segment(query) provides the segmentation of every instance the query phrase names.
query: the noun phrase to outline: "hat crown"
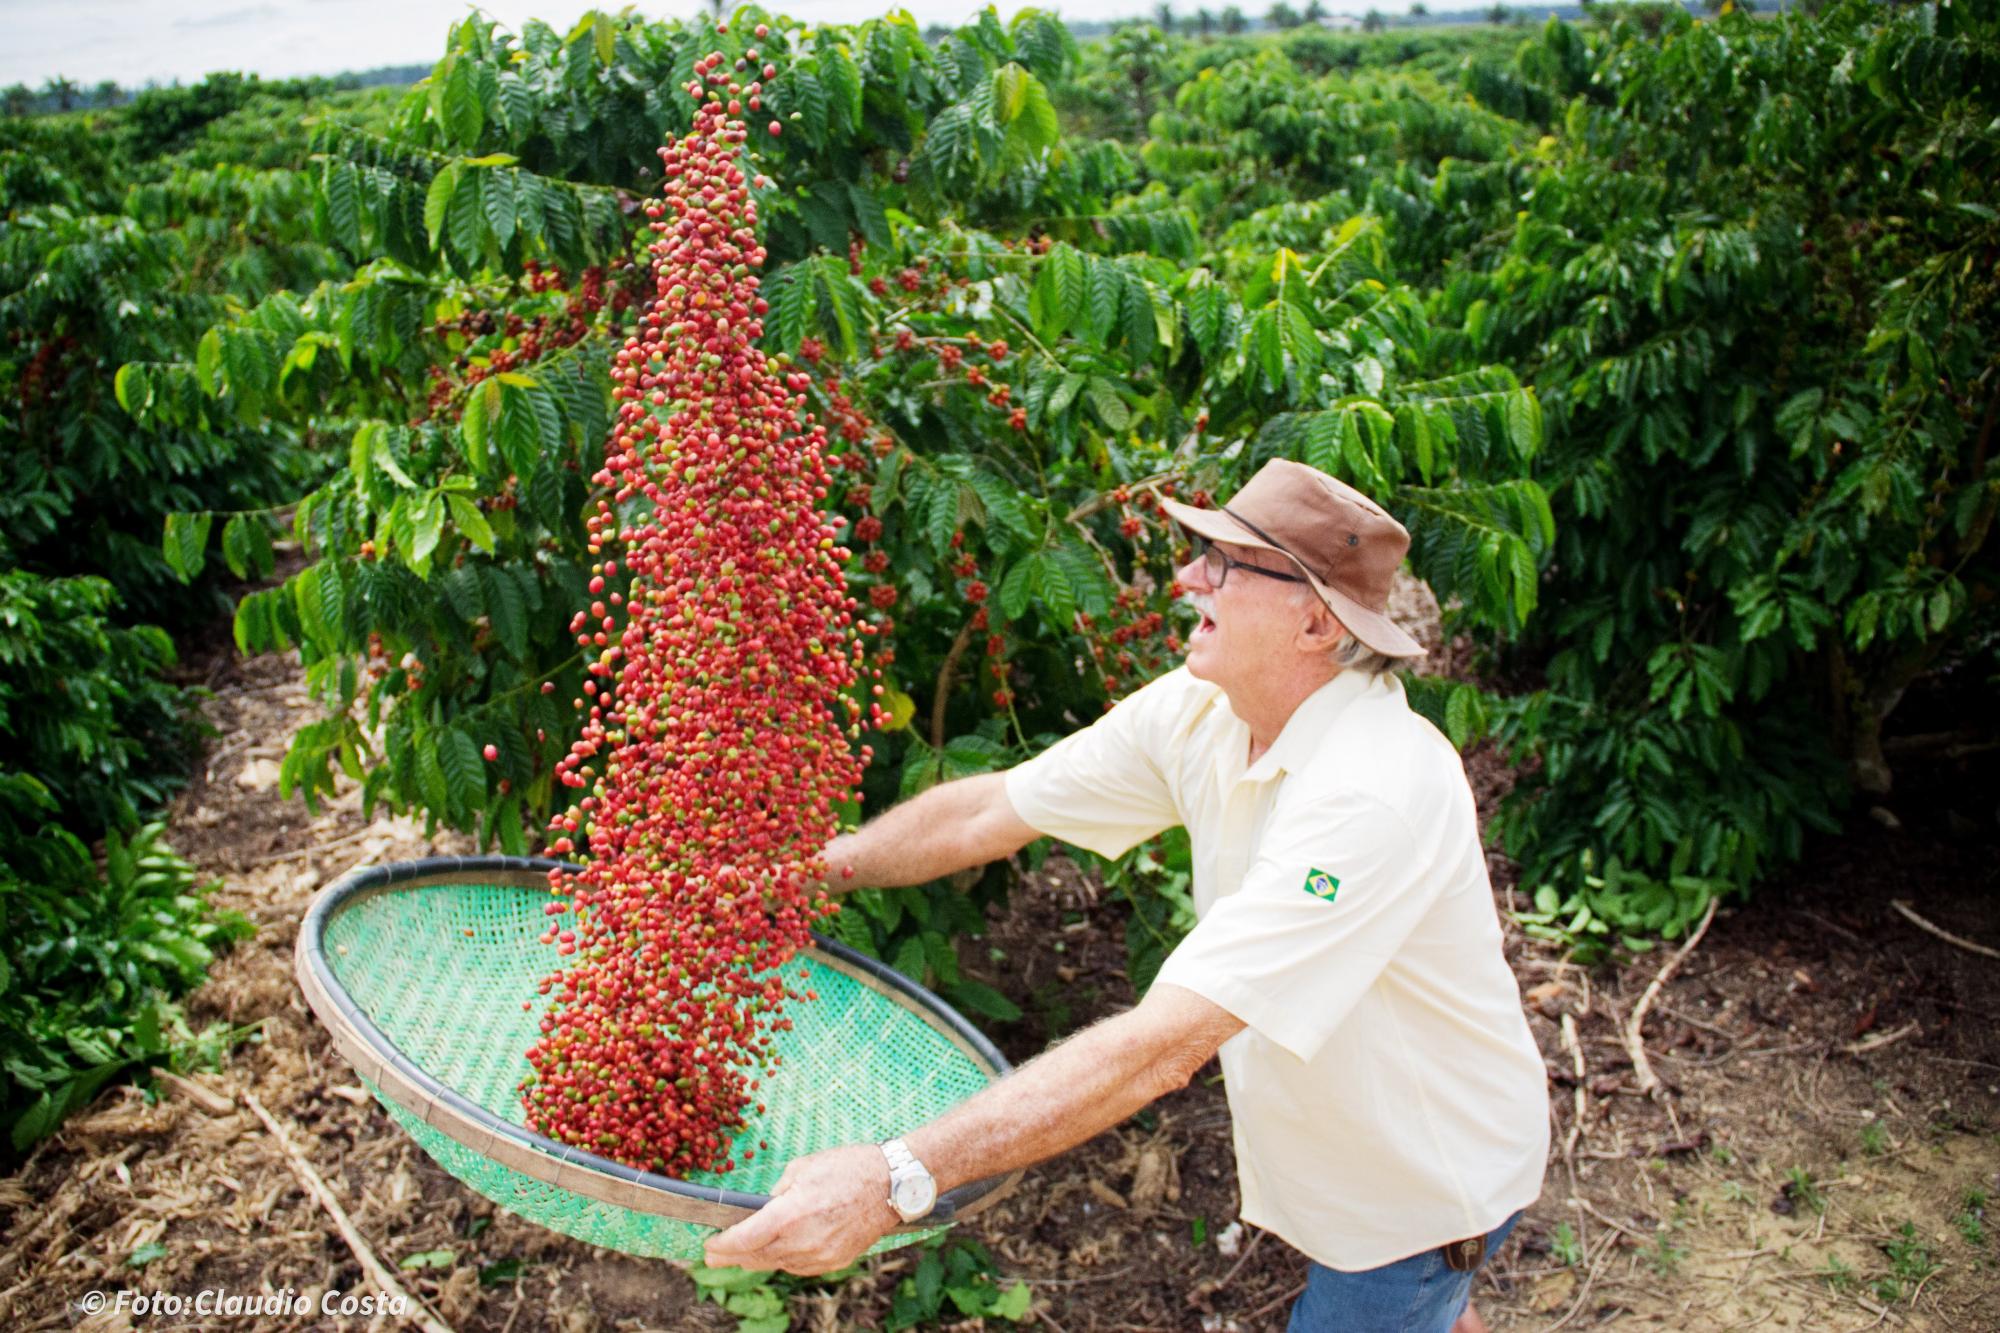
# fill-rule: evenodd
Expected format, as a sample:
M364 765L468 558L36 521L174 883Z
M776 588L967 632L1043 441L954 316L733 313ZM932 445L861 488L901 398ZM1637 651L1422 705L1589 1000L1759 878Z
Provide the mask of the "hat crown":
M1271 544L1297 560L1309 573L1372 610L1385 612L1395 573L1407 553L1411 539L1407 530L1360 491L1310 466L1276 458L1259 470L1224 507L1224 511L1258 532Z

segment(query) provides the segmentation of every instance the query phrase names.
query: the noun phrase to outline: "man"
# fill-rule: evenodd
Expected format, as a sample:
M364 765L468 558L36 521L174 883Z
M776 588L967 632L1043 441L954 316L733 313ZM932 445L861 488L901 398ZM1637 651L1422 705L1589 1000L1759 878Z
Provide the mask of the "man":
M1163 502L1197 547L1177 577L1201 615L1184 663L1025 765L936 787L827 846L833 888L910 885L1005 856L1043 834L1113 857L1178 822L1190 830L1198 921L1137 1007L1079 1033L937 1119L884 1144L842 1147L791 1162L766 1208L708 1243L709 1263L817 1274L847 1264L889 1229L928 1210L937 1191L1035 1163L1092 1137L1185 1083L1219 1051L1231 1109L1244 1220L1273 1232L1313 1260L1292 1330L1483 1330L1468 1303L1473 1273L1539 1193L1548 1146L1546 1075L1505 960L1470 791L1456 750L1408 706L1393 667L1423 652L1386 614L1388 590L1410 542L1405 528L1356 491L1308 466L1272 461L1218 512Z

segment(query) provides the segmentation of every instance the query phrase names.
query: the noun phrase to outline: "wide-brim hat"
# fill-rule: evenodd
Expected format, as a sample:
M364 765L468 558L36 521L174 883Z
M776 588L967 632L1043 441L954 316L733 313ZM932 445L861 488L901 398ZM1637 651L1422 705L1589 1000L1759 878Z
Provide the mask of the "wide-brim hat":
M1410 535L1402 525L1359 491L1309 465L1276 458L1260 469L1225 506L1206 510L1163 498L1160 503L1167 515L1191 532L1210 540L1278 553L1293 563L1347 630L1365 646L1392 657L1421 657L1427 652L1421 643L1392 621L1386 609L1395 574L1410 547Z

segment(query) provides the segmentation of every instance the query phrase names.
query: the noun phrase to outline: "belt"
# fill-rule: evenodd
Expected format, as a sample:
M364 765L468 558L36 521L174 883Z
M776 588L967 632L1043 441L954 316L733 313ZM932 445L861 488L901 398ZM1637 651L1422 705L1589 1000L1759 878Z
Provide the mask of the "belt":
M1485 1257L1486 1238L1483 1234L1447 1243L1440 1247L1440 1253L1451 1270L1459 1272L1472 1272L1478 1268Z

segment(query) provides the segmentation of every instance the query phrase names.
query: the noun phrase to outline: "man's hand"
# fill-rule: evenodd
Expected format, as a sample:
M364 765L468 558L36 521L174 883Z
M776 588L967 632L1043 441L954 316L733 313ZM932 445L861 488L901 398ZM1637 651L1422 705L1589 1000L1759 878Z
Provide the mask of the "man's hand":
M877 1146L867 1144L838 1147L791 1161L781 1176L770 1202L751 1217L707 1241L704 1260L711 1267L732 1266L755 1270L782 1270L804 1276L816 1276L847 1266L901 1221L889 1202L889 1174L886 1158Z

